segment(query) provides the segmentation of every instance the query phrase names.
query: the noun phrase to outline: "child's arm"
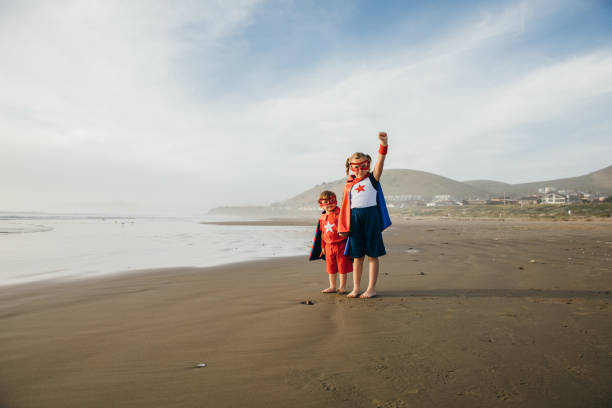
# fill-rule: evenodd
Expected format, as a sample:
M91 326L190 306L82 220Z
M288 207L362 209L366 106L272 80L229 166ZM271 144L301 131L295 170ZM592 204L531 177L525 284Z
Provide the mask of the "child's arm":
M374 178L379 181L383 171L385 158L386 158L386 151L388 139L386 132L379 132L378 136L381 143L381 148L379 149L379 153L378 157L373 173Z

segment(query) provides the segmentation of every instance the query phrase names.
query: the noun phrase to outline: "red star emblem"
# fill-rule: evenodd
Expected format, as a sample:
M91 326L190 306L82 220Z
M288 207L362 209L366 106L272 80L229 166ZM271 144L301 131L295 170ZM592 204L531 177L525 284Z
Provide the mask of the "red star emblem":
M365 190L365 186L361 185L358 185L356 189L357 192L361 192Z

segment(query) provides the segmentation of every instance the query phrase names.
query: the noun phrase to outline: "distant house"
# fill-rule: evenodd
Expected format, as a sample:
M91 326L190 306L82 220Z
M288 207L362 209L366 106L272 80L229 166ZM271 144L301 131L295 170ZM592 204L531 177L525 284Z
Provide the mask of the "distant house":
M516 204L517 202L518 201L509 198L507 197L497 197L487 200L487 204L492 205L497 205Z
M581 202L581 198L579 194L575 193L572 193L567 195L567 203L570 204L580 203Z
M482 205L487 203L487 201L483 199L469 199L463 201L464 204L473 205Z
M395 205L399 208L415 207L424 206L426 205L426 201L417 201L416 200L412 201L400 202L401 203Z
M518 200L518 202L521 206L528 205L534 205L539 204L540 200L537 196L526 196L528 197L523 197Z
M424 199L422 195L403 194L401 195L388 195L385 197L386 201L394 201L398 202L413 201L423 201Z
M449 200L441 200L439 201L433 201L426 204L427 207L448 206L458 206L463 205L461 202Z
M567 197L563 195L552 192L552 193L545 194L542 198L541 204L566 204L567 202Z
M540 188L539 187L538 192L542 194L547 194L552 192L556 192L558 190L554 187L548 186L546 187Z
M402 195L387 195L385 198L387 202L388 206L396 207L400 208L420 206L426 205L423 196L419 195L404 194Z
M446 194L442 194L440 195L434 195L432 201L434 202L451 201L455 200L451 197L451 195Z

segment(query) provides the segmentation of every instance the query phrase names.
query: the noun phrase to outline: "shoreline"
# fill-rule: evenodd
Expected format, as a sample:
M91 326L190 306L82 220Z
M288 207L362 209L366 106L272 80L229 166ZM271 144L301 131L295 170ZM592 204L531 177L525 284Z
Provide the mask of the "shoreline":
M605 217L598 217L594 218L584 217L574 217L566 219L559 219L528 217L461 217L453 216L449 217L445 216L407 216L391 213L391 218L394 225L404 225L418 221L431 222L457 221L462 222L506 222L547 223L556 224L560 223L603 224L612 223L612 219ZM317 215L311 218L307 218L302 216L295 216L297 217L275 218L246 221L211 221L199 222L202 224L217 225L242 226L316 226Z
M308 407L403 406L442 407L468 406L509 407L605 406L612 398L612 234L607 223L477 222L426 220L396 224L383 234L389 255L382 257L377 299L365 300L318 292L328 283L322 262L307 262L307 255L243 262L203 268L165 268L49 284L31 284L0 291L0 348L0 407L64 407L67 401L76 406L101 407L288 406ZM207 363L206 368L193 368L200 363ZM313 306L299 303L311 299Z
M205 270L222 267L254 262L264 262L277 259L301 259L303 255L291 255L287 256L275 256L264 258L224 262L218 264L202 266L192 265L176 265L150 268L146 267L134 269L128 269L102 273L91 276L71 276L47 278L39 281L28 281L4 284L0 284L0 291L32 285L40 287L51 285L55 286L90 280L102 280L124 275L156 273L165 271L191 269ZM474 225L481 223L486 225L497 222L501 223L530 224L557 225L565 220L513 218L489 218L445 217L431 216L399 218L395 215L391 228L440 222L445 223L470 223ZM315 227L316 219L309 219L301 217L293 218L275 218L247 221L220 221L200 222L200 224L236 226L300 226ZM598 219L594 221L589 221L578 219L571 220L572 225L591 225L606 224L611 221L605 219ZM304 257L308 257L307 250Z
M315 226L318 217L312 217L311 219L301 216L296 217L278 218L273 218L257 220L225 221L206 221L200 222L200 224L215 225L240 226Z

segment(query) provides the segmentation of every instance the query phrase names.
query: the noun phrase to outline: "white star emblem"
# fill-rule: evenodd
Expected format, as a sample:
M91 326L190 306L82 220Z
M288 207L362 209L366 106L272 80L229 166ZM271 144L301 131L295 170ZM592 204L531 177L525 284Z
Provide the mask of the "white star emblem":
M336 224L330 224L329 222L324 226L326 230L325 232L332 232L333 230L333 226Z

